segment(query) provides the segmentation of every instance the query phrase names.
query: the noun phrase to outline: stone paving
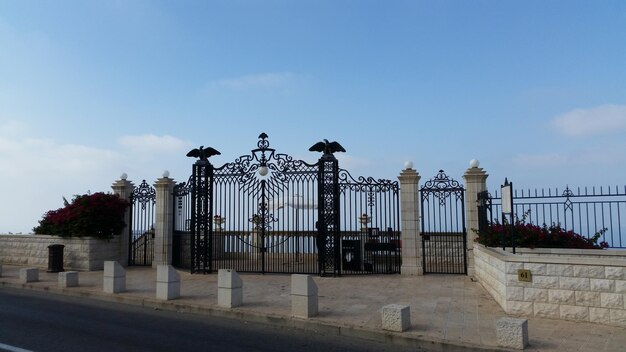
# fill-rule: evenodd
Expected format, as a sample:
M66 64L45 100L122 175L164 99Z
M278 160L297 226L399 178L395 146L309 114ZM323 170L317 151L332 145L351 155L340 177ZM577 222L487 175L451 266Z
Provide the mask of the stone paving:
M418 277L405 277L398 275L370 276L349 276L338 278L313 277L319 288L319 315L309 320L291 317L290 275L276 275L240 274L244 287L244 305L231 310L217 307L217 274L193 275L181 270L181 298L170 301L159 301L155 299L156 281L156 270L148 267L132 267L127 269L127 292L107 295L103 291L103 271L79 273L79 287L60 289L57 285L57 275L40 269L39 282L24 284L19 283L19 266L4 265L0 279L1 287L16 287L149 306L157 308L227 316L242 319L254 319L274 324L311 326L315 329L338 327L356 336L399 343L414 340L433 350L448 349L457 345L461 350L482 348L496 350L495 320L506 315L479 283L460 275L430 275ZM626 351L626 328L539 318L528 318L530 344L527 351ZM411 328L403 333L383 332L381 328L381 307L393 303L411 306Z

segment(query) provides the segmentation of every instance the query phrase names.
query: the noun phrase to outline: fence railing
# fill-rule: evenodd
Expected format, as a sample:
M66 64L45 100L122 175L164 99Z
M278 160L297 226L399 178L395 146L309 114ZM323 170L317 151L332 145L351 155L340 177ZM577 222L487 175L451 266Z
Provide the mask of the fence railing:
M598 242L605 241L609 244L610 248L626 248L626 187L588 187L572 189L566 187L562 192L557 189L514 190L513 197L513 210L517 219L524 217L525 222L541 226L546 225L559 224L562 228L573 231L588 238L592 237L599 231L604 230ZM501 215L501 196L496 191L484 200L479 194L479 203L482 198L486 209L492 209L486 214L490 221L502 222Z

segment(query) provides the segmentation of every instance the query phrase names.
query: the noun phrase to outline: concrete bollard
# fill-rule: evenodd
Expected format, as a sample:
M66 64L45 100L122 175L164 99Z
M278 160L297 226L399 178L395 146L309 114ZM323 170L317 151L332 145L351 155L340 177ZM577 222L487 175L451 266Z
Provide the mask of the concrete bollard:
M527 319L521 319L504 317L496 320L496 332L498 345L505 348L524 349L528 344L528 323Z
M78 272L74 271L69 271L65 272L59 272L58 275L58 284L60 288L76 287L79 286L79 277Z
M104 292L109 293L117 293L122 292L126 290L126 271L118 262L114 261L104 261L104 277L103 288Z
M293 274L291 277L291 288L292 310L292 315L298 317L307 318L315 316L318 314L318 288L312 277L308 275Z
M243 305L243 283L236 271L229 269L219 269L218 274L218 306L222 307L231 308Z
M24 283L35 282L39 281L39 269L37 268L24 268L20 269L19 274L20 283Z
M382 328L385 330L400 332L402 332L410 328L411 321L410 320L410 306L405 305L393 304L383 306L382 311Z
M178 272L170 265L157 265L157 275L156 298L163 300L170 300L175 299L180 297L180 276Z

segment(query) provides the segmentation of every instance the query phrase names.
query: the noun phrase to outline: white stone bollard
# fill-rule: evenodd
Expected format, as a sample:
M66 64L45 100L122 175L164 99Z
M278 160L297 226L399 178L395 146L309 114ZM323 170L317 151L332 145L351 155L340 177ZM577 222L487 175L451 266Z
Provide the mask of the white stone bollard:
M118 262L114 261L104 261L104 277L103 288L104 292L109 293L117 293L122 292L126 290L126 271Z
M78 272L74 271L68 271L64 272L59 272L58 275L58 284L60 288L76 287L79 286L79 277Z
M171 300L180 297L180 276L178 272L170 265L157 265L157 275L156 298L163 300Z
M505 348L524 349L528 344L528 323L527 319L521 319L504 317L496 320L496 332L498 345Z
M298 317L307 318L315 316L318 314L318 288L312 277L308 275L293 274L291 277L291 288L292 310L292 315Z
M23 283L35 282L39 281L39 269L37 268L24 268L20 269L19 274L20 282Z
M231 308L243 305L243 283L236 271L229 269L219 269L218 274L218 306L222 307Z
M410 320L410 306L405 305L393 304L383 306L382 311L382 329L392 331L402 332L410 328L411 321Z

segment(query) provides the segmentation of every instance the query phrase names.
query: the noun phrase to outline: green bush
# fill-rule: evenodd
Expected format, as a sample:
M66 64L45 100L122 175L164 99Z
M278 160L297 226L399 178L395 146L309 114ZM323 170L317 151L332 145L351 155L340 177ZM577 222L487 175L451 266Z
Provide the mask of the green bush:
M74 237L91 236L100 239L108 240L121 233L125 226L124 218L125 210L129 206L129 202L121 199L115 195L98 192L93 194L78 195L73 198L71 202L65 201L65 206L56 210L52 210L45 213L38 226L33 229L36 234L44 234L65 237Z

